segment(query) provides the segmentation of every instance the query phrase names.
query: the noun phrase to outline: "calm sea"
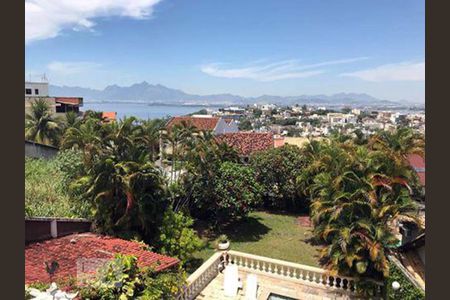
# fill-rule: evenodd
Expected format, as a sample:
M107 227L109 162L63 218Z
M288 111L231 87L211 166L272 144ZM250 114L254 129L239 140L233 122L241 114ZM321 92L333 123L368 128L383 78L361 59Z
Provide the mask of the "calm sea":
M207 108L215 110L220 107L214 106L173 106L157 105L153 105L134 103L108 103L104 102L100 103L86 103L86 101L81 109L83 111L89 110L102 111L113 111L117 112L117 116L119 119L125 116L132 116L143 119L147 119L162 118L168 116L176 116L189 114L203 109Z

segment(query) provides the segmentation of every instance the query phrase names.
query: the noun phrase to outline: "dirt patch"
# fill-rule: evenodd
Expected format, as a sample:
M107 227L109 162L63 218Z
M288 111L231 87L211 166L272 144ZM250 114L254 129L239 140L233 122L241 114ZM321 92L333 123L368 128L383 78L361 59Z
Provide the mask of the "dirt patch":
M308 216L301 216L297 217L297 224L303 227L312 227L312 223L310 217Z

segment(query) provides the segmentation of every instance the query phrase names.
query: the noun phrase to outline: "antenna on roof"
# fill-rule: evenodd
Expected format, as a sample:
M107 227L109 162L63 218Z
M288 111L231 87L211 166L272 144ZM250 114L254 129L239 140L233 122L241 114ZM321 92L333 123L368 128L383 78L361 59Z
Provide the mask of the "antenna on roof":
M48 80L45 73L44 73L41 79L43 82L48 82Z

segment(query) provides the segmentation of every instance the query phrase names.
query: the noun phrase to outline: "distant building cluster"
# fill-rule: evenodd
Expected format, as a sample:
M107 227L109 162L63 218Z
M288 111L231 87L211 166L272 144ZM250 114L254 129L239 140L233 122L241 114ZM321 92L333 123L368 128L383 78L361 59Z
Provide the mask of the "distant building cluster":
M305 105L301 106L297 105L293 106L281 106L273 104L253 104L255 105L244 107L232 107L220 109L211 113L212 115L217 116L231 118L240 124L240 129L249 131L260 132L271 132L276 135L284 137L325 137L335 132L350 134L356 130L360 131L364 134L371 134L379 130L384 130L391 131L404 126L409 127L420 133L425 133L425 112L409 111L405 112L399 111L376 110L369 108L362 109L358 108L345 108L338 110L332 109L322 106L318 107Z
M51 96L49 92L49 85L47 81L34 82L30 81L25 81L25 114L29 113L33 102L39 99L42 99L46 101L51 109L54 115L64 117L67 112L74 112L79 115L83 115L80 109L83 105L83 97L66 96L62 97ZM105 122L110 122L116 120L117 112L102 112L102 116Z

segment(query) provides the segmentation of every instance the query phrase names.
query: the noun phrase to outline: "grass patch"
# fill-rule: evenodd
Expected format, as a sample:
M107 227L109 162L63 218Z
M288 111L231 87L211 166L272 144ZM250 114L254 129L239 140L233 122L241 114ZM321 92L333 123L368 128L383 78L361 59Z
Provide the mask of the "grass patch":
M311 236L311 232L310 228L303 227L297 224L295 216L262 212L251 212L249 216L231 225L222 232L227 234L231 243L230 249L257 255L313 266L319 266L318 257L318 248L307 241ZM207 244L206 248L195 253L192 261L186 265L188 272L192 272L213 254L215 250L215 241L220 233L213 233L197 228L201 237Z
M68 187L64 180L64 173L58 167L54 159L47 160L43 159L39 159L25 158L25 215L29 217L66 217L70 218L81 217L89 217L90 211L89 207L84 203L75 197L71 196L68 191Z

